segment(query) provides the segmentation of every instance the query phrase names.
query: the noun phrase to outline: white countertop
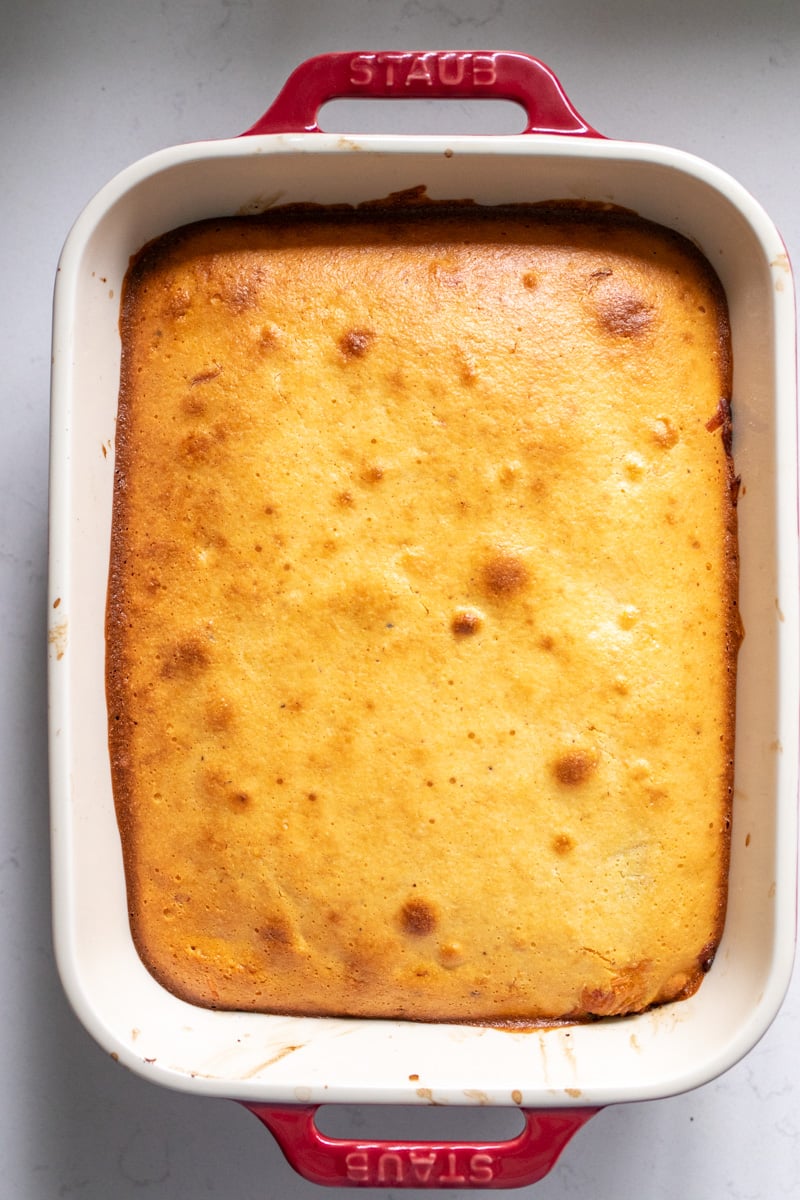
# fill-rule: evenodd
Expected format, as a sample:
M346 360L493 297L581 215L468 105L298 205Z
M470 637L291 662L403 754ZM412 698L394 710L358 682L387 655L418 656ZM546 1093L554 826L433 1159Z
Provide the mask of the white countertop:
M536 55L552 66L582 116L608 136L667 144L693 152L732 173L759 199L782 232L794 264L800 263L800 133L800 7L795 0L676 0L660 6L636 0L517 0L292 0L33 0L0 8L0 93L3 209L2 432L0 441L0 743L6 788L0 824L0 917L4 962L0 977L0 1194L19 1200L197 1200L202 1196L257 1200L325 1195L295 1175L255 1119L232 1102L189 1097L154 1086L112 1063L80 1027L63 996L52 958L50 920L45 668L48 415L51 295L57 259L70 225L93 193L122 167L162 146L242 132L264 111L291 68L309 55L332 49L517 49ZM604 1110L575 1137L548 1178L524 1192L543 1200L659 1200L677 1195L693 1200L773 1200L800 1195L800 986L796 974L783 1008L759 1046L724 1076L687 1095ZM426 1132L418 1112L384 1111L377 1133L385 1136ZM409 109L385 105L372 128L410 129ZM374 1121L358 1109L340 1114L337 1132L376 1132ZM477 119L456 103L440 127L466 133ZM488 1133L500 1137L517 1127L496 1112L486 1116ZM452 1113L442 1135L458 1137Z

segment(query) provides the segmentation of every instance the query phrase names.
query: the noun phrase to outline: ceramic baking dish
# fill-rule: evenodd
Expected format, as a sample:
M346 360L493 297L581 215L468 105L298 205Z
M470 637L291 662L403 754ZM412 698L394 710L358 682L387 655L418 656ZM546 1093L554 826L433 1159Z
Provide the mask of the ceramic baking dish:
M50 746L55 945L63 983L77 1014L102 1047L123 1064L162 1086L244 1102L271 1127L296 1169L317 1182L452 1187L513 1186L539 1179L577 1128L600 1106L673 1094L710 1081L750 1051L775 1016L789 981L795 940L798 642L794 308L791 270L779 234L757 203L733 179L701 160L663 147L609 140L596 133L575 112L552 73L537 60L509 53L395 53L327 54L299 66L270 110L245 136L163 150L122 171L86 208L70 233L59 265L55 297L52 393L50 595ZM285 202L353 203L424 185L432 198L471 198L484 204L570 198L624 206L694 239L719 273L729 299L734 353L734 453L740 489L741 609L746 635L740 655L729 913L715 964L694 997L640 1016L529 1032L383 1021L295 1018L207 1011L180 1001L158 985L142 966L131 941L109 773L104 688L104 628L119 361L118 314L123 277L131 255L156 234L201 217L260 211ZM512 99L526 110L526 133L500 136L342 136L320 132L316 115L327 99L358 95ZM514 1106L526 1114L524 1133L503 1144L354 1142L323 1136L313 1118L318 1105L335 1102Z

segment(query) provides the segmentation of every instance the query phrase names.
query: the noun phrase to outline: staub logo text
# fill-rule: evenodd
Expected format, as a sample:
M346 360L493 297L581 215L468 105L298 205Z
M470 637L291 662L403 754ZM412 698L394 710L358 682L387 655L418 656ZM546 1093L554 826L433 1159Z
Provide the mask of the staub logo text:
M429 1185L435 1182L437 1186L486 1185L493 1179L495 1172L495 1159L490 1153L472 1152L460 1153L452 1149L442 1150L430 1147L426 1149L399 1148L395 1151L372 1153L368 1150L352 1152L346 1156L347 1179L354 1183L371 1186L401 1185Z
M350 63L350 83L354 86L381 86L387 89L423 91L426 87L439 88L475 87L490 86L496 83L496 65L493 55L476 53L434 52L418 53L387 52L375 54L361 54L354 56Z

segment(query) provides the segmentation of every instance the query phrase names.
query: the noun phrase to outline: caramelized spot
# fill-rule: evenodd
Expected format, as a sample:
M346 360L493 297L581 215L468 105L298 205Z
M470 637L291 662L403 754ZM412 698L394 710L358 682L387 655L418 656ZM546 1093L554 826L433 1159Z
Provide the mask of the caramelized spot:
M269 351L273 350L278 346L280 339L280 334L276 327L266 325L260 331L258 341L260 348L265 351Z
M651 778L652 770L650 762L645 758L639 758L632 761L630 767L630 776L634 781L641 782Z
M202 416L207 410L207 406L206 402L201 395L195 394L188 394L181 400L181 408L184 413L189 416L196 417Z
M162 666L161 674L166 678L187 679L195 679L207 668L210 662L210 658L207 646L199 637L189 637L178 642L170 650Z
M722 441L726 453L731 454L732 438L732 423L730 402L724 397L719 400L718 407L715 413L706 423L706 428L710 433L718 429L722 429Z
M564 855L574 848L575 843L572 837L566 834L562 833L557 835L553 838L552 847L555 852L560 855Z
M653 423L652 428L654 440L662 447L666 449L672 448L679 441L679 433L669 418L665 416L658 416Z
M197 550L199 561L204 561L209 551L222 550L226 548L228 544L227 539L224 534L214 529L205 529L203 532L203 538Z
M366 354L375 336L374 331L363 329L354 329L343 334L338 343L340 349L343 355L348 358L360 358Z
M612 336L627 338L636 337L646 332L653 320L653 311L651 306L635 292L622 286L613 284L599 288L595 300L595 310L597 318L602 327Z
M354 499L351 493L347 491L340 492L336 499L336 503L341 507L352 507L354 503Z
M229 731L233 723L233 711L229 702L222 697L208 702L206 706L206 722L210 731L218 733Z
M214 365L193 375L190 380L191 386L196 386L200 384L208 382L216 378L221 374L222 370L221 366L215 363Z
M639 619L639 610L633 605L625 605L622 609L617 619L619 627L624 630L629 630L633 628Z
M156 567L162 565L166 566L173 562L176 556L177 551L175 542L170 540L163 539L159 540L154 540L149 541L143 551L143 556Z
M168 293L163 311L163 315L169 318L177 319L184 316L189 310L191 303L191 295L189 291L184 288L177 287Z
M463 352L460 356L459 361L458 376L462 384L469 386L473 386L479 377L479 372L477 364L473 356L467 352Z
M633 482L640 480L644 476L646 469L645 463L641 456L634 451L624 456L623 463L623 471L626 477Z
M562 755L553 763L553 772L559 783L566 785L576 785L584 782L596 768L598 759L596 752L576 749Z
M452 255L430 262L428 269L429 274L436 284L452 288L457 288L463 284L463 274L459 269L459 259Z
M384 470L379 464L370 464L364 468L361 474L361 479L366 483L378 483L384 476Z
M478 632L482 626L483 622L482 614L473 609L458 609L454 615L451 622L451 629L454 635L459 636L469 636Z
M258 306L262 291L270 281L269 272L265 266L251 262L244 265L241 274L226 272L217 296L235 315Z
M513 485L519 480L522 469L522 465L517 459L503 463L497 471L497 479L503 485L508 487Z
M181 444L181 450L185 457L194 462L199 462L207 460L218 446L226 440L227 432L224 426L217 425L206 431L199 431L191 433L184 438Z
M256 930L259 937L270 946L276 947L280 946L287 947L292 942L291 931L287 923L279 917L272 917Z
M583 1008L587 1013L598 1016L606 1016L617 1015L619 1011L617 998L612 989L592 988L583 988L581 999Z
M452 969L458 966L464 961L465 955L463 947L459 942L454 941L442 944L439 948L438 955L441 965L447 969Z
M628 1012L641 1006L647 994L649 967L648 962L639 962L625 968L612 978L608 987L584 988L582 994L582 1003L585 1012L598 1016L615 1016Z
M522 283L525 288L531 290L537 286L538 280L536 272L532 270L527 270L522 276Z
M492 596L496 598L508 598L524 590L529 581L528 571L524 563L518 556L508 553L497 553L485 564L482 571L482 580L485 590Z
M401 927L409 936L422 937L432 933L436 926L436 915L432 907L423 900L415 898L406 902L400 910L399 919Z
M712 967L716 953L717 947L717 943L713 942L707 944L700 953L698 960L698 965L703 973L707 973Z
M226 776L226 772L218 769L209 769L203 774L202 784L205 795L215 804L226 804L235 811L241 812L252 803L252 795L242 787L234 785L234 781Z

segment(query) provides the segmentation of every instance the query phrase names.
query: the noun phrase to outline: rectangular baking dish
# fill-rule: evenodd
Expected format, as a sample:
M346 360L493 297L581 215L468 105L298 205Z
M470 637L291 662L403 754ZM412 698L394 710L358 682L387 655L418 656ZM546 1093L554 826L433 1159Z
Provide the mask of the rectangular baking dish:
M541 1178L575 1128L603 1105L667 1096L704 1084L730 1067L752 1048L775 1017L790 979L795 942L798 722L798 578L794 297L788 256L773 223L742 186L708 163L664 147L604 139L581 119L546 66L528 56L507 53L325 54L298 67L269 111L244 137L175 147L153 154L119 174L89 203L69 235L59 265L55 292L52 385L49 617L50 748L54 937L61 979L76 1013L100 1045L126 1066L165 1087L243 1101L268 1123L299 1171L320 1182L425 1186L509 1186ZM243 1014L196 1009L163 990L143 968L131 941L108 761L104 683L104 630L119 365L118 305L129 258L148 240L185 222L295 202L356 204L422 185L433 199L469 198L484 204L569 199L621 205L690 237L716 268L729 299L734 359L734 453L740 488L741 612L746 634L739 657L734 811L728 917L717 959L695 997L638 1016L579 1026L515 1032L475 1027ZM528 1114L523 1140L494 1147L346 1143L323 1138L312 1119L316 1106L335 1102L517 1106ZM334 96L512 98L526 110L526 133L500 136L342 136L320 132L316 113Z

